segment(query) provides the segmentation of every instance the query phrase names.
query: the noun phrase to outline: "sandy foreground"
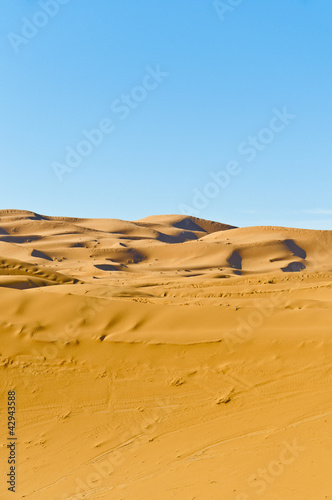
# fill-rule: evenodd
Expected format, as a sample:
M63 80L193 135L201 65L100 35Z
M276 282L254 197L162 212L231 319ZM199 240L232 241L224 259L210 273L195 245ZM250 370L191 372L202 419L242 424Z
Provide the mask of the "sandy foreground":
M1 383L0 426L0 499L62 500L77 499L152 500L317 500L332 499L332 231L314 231L273 227L233 228L227 225L186 216L156 216L133 222L108 219L79 219L43 216L26 211L4 210L0 212L0 379ZM16 391L17 472L15 493L7 491L7 391Z

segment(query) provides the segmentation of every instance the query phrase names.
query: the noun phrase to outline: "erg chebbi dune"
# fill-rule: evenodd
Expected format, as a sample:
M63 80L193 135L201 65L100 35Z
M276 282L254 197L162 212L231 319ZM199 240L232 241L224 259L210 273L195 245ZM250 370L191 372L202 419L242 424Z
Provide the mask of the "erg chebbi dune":
M195 2L191 0L135 2L42 0L35 2L1 2L0 29L1 76L0 103L1 150L0 267L0 500L332 500L332 313L331 92L332 2L215 0Z
M15 498L34 500L105 499L124 500L257 500L332 500L331 464L332 452L332 231L274 227L239 227L183 215L152 216L132 222L114 219L90 219L46 216L23 210L0 210L0 370L2 393L0 434L6 436L6 399L8 391L16 391L19 481ZM7 462L8 451L6 440L1 441L1 463ZM0 499L12 498L9 491L2 492Z

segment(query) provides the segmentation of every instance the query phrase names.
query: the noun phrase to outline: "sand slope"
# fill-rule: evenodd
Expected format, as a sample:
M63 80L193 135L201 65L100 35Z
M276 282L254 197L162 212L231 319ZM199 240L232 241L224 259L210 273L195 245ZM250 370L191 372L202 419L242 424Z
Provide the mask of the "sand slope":
M6 392L14 388L17 393L19 450L17 498L59 500L84 498L126 500L148 499L221 500L315 500L332 499L330 472L332 461L332 357L331 334L332 262L332 232L268 227L236 228L225 224L177 215L155 216L133 222L110 219L79 219L43 216L26 211L4 210L0 212L0 374L3 391L0 409L0 435L6 436ZM14 496L5 489L7 451L3 437L0 455L2 476L0 499Z

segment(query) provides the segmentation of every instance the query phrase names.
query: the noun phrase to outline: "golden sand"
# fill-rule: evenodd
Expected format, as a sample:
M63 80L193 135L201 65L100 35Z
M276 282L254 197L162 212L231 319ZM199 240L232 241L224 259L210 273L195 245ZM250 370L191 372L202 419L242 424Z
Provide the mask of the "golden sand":
M77 499L152 500L319 500L332 499L332 346L331 342L332 252L332 231L315 231L274 227L233 228L224 224L183 216L156 216L133 222L107 219L80 219L41 216L28 211L0 210L0 371L2 392L0 410L1 476L0 499L57 500ZM7 391L16 391L17 473L15 495L7 490Z

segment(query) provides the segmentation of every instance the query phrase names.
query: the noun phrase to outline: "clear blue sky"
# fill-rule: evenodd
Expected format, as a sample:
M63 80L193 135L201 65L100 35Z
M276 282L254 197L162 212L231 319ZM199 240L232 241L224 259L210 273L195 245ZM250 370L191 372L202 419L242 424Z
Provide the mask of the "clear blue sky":
M332 0L280 0L272 2L257 0L224 0L228 10L210 0L144 0L140 1L42 0L2 0L0 10L0 114L1 208L27 209L50 215L136 219L155 214L189 212L194 215L237 225L278 225L332 229L331 177L332 73L331 57L332 37ZM89 137L88 132L98 127L104 130ZM72 156L77 148L83 154Z

